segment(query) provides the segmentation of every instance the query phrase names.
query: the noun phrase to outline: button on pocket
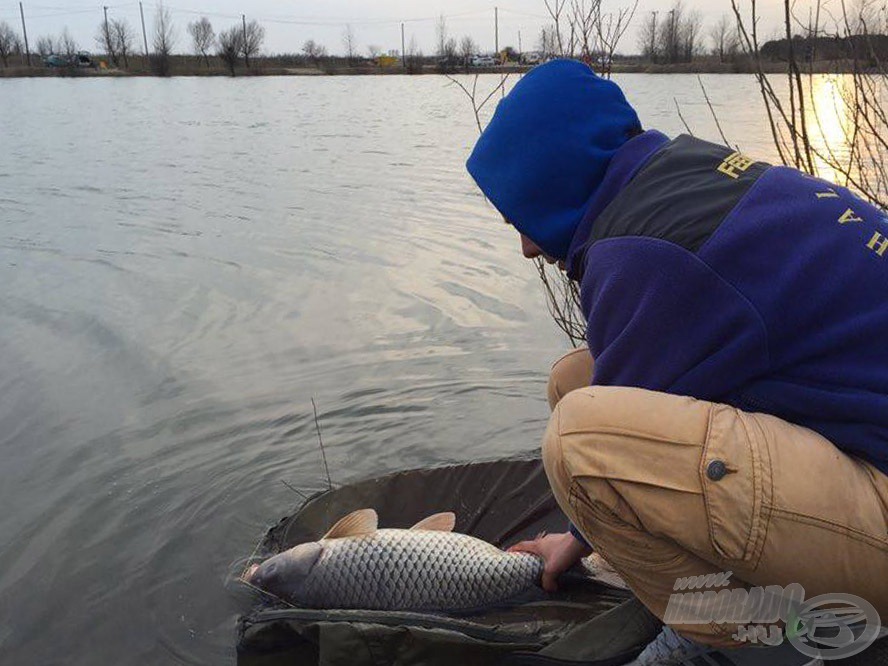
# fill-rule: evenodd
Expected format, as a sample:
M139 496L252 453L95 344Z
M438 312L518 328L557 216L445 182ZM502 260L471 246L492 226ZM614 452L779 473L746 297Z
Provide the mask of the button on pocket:
M755 564L761 553L765 530L762 507L765 499L763 495L770 486L770 469L766 445L754 416L724 405L713 406L708 435L700 466L700 475L706 509L711 544L717 555L726 560Z
M708 478L714 481L720 481L728 472L727 466L725 464L722 460L714 460L708 464L706 473Z

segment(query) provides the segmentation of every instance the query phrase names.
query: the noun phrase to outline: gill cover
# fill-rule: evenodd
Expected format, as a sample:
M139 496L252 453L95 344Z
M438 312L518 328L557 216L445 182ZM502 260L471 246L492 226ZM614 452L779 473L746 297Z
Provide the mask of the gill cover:
M477 143L467 163L468 170L486 196L506 219L550 256L565 261L573 236L615 153L640 126L638 116L616 84L595 75L589 67L577 61L556 60L535 68L523 77L499 104L493 117Z
M323 551L323 546L317 542L309 542L294 547L270 558L250 572L247 582L271 593L283 597L291 596L298 591L303 582L311 573L312 569L319 559Z

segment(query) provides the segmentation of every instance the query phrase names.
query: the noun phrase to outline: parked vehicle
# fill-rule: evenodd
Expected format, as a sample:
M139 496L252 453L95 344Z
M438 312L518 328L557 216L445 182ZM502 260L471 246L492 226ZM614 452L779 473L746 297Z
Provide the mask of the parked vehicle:
M471 64L474 67L491 67L496 66L497 63L494 57L490 55L476 55L472 57Z
M68 65L68 61L66 57L61 55L51 54L44 57L43 62L46 67L64 67Z
M531 65L536 65L542 63L544 59L542 54L538 52L526 52L521 55L521 63Z
M43 61L45 66L57 68L65 67L86 68L94 68L98 65L92 60L90 53L85 51L81 51L69 57L69 56L61 54L51 54L45 57Z

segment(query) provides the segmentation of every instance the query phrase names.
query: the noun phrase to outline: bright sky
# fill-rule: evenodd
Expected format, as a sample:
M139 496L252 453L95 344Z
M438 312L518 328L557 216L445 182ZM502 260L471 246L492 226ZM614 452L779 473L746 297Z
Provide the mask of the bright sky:
M217 32L239 20L242 13L259 20L266 28L265 53L299 52L306 39L313 39L325 45L330 53L343 53L342 36L345 24L351 24L360 51L365 54L367 45L377 45L385 51L400 48L400 22L404 20L407 44L414 37L419 48L427 54L434 53L436 19L441 13L446 17L449 31L455 37L471 35L483 51L494 51L494 7L499 6L499 45L519 48L519 33L523 50L536 49L540 29L548 20L543 0L328 0L313 3L273 0L173 0L165 4L172 14L177 33L176 52L190 52L192 47L186 31L186 24L204 15L208 16ZM67 26L82 49L96 50L94 36L103 16L102 5L83 0L23 0L31 47L41 35L57 35ZM651 11L659 11L662 21L674 0L640 0L633 24L620 49L624 54L637 52L637 31L644 22L651 21ZM723 14L730 12L730 0L684 0L685 7L701 11L706 25L704 32ZM761 18L760 29L765 36L776 35L779 28L782 4L781 0L759 0ZM141 52L141 34L138 2L107 0L109 17L126 18L138 32ZM19 4L14 0L0 0L0 18L20 30ZM149 41L157 0L142 0ZM604 0L610 11L627 6L631 0Z

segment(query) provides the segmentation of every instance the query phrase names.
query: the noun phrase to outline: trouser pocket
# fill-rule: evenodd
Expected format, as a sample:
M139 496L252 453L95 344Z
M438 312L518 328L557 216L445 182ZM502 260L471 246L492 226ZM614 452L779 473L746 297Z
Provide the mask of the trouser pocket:
M688 552L672 541L656 537L623 521L606 507L591 499L588 492L590 485L605 486L608 482L602 479L588 479L583 483L574 480L568 493L572 520L597 551L613 566L618 567L621 573L640 569L652 571L671 569L679 562L688 557Z
M770 503L771 471L767 445L763 433L752 415L724 405L713 405L707 437L699 469L704 498L711 545L717 555L726 560L741 562L749 568L755 568L761 555L766 533L766 516L762 506Z

